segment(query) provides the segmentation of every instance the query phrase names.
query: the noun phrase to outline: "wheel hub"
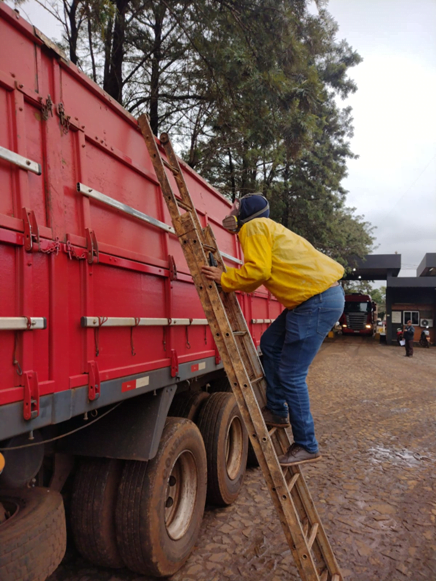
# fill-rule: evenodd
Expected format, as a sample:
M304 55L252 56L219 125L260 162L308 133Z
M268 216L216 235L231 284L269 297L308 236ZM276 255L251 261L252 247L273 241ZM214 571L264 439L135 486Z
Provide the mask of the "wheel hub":
M243 453L244 440L243 429L241 422L238 416L234 416L229 424L226 441L226 465L227 473L230 479L233 480L239 476L240 469Z
M173 466L172 471L167 483L165 506L165 522L168 534L174 540L181 539L188 529L194 509L197 493L197 483L198 481L197 468L194 458L190 451L184 450L177 458Z

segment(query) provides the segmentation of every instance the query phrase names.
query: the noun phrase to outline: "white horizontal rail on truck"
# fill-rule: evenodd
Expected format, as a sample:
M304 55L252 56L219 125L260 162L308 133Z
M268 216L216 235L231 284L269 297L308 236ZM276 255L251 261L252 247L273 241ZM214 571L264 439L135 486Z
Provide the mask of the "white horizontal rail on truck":
M42 317L0 317L0 330L29 330L46 329L46 318Z
M0 146L0 158L8 161L21 168L29 171L38 175L41 175L41 166L40 164L18 154L12 151Z
M88 197L92 198L116 209L126 214L134 217L161 229L171 234L175 234L174 228L166 224L125 204L91 188L79 182L77 185L77 191ZM221 251L221 255L231 261L238 264L242 264L241 260L225 253Z
M145 318L123 317L81 317L81 323L82 327L99 327L103 326L107 327L142 326L181 326L204 325L208 324L207 319L172 318L174 319L162 318Z
M252 319L251 322L253 324L260 324L267 323L267 324L271 323L276 319Z

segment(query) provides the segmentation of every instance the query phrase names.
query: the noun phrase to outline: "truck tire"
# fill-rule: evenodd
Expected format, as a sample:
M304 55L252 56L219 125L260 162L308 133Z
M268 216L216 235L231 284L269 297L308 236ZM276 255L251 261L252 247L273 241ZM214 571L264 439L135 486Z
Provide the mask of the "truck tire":
M123 465L123 461L104 458L85 458L81 463L75 477L71 502L71 524L73 536L76 547L83 557L95 565L114 568L120 568L124 565L117 547L115 528L115 513L116 501Z
M207 469L206 453L201 435L196 425L190 420L178 418L167 418L157 454L153 459L147 462L127 461L123 470L116 511L116 522L117 542L123 560L127 567L140 574L161 577L171 576L181 567L188 558L197 540L204 511L206 495Z
M65 553L66 547L66 532L65 513L61 493L41 488L0 491L0 502L3 507L11 516L0 525L0 581L44 581L59 565Z
M174 398L168 413L169 416L174 417L186 418L196 423L197 417L200 409L202 405L209 396L208 392L199 391L194 392L188 392L177 394Z
M218 392L212 394L201 409L198 422L198 426L203 437L207 455L208 480L207 487L207 501L212 504L223 506L229 505L237 499L243 483L247 461L248 441L248 436L233 393Z

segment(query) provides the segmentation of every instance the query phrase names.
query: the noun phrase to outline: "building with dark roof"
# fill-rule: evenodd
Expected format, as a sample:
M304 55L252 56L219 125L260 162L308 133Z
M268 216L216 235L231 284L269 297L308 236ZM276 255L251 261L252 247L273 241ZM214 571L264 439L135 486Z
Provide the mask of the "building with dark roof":
M396 341L397 328L401 327L410 319L415 329L415 341L419 340L422 330L429 327L431 344L435 343L435 335L434 324L436 317L436 253L426 253L418 268L416 277L398 277L401 267L401 254L379 255L368 255L363 259L355 259L352 263L354 267L353 272L346 276L346 280L386 280L386 340L388 344Z

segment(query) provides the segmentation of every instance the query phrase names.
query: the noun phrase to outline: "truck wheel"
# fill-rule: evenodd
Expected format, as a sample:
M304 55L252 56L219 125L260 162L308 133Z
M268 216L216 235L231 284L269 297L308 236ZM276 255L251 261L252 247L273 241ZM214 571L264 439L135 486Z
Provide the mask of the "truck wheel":
M156 457L148 462L127 461L123 470L116 511L116 522L117 542L124 563L132 570L141 574L159 577L171 576L184 564L193 548L198 536L205 506L207 473L206 453L201 435L194 423L187 419L175 418L167 418Z
M61 493L40 488L0 491L0 569L0 580L5 581L44 581L59 565L65 553L66 547L66 534L65 513Z
M75 477L71 502L71 524L74 541L77 548L83 557L96 565L105 567L120 568L124 566L116 544L115 523L115 513L116 499L123 465L122 461L103 458L86 458L81 463Z
M187 392L178 394L175 396L170 408L168 415L172 417L177 417L189 419L195 423L200 409L204 402L209 396L208 392L199 391L194 392Z
M233 393L213 393L203 406L199 416L198 425L206 447L208 472L207 501L212 504L223 506L229 505L236 500L242 486L247 462L248 436Z

